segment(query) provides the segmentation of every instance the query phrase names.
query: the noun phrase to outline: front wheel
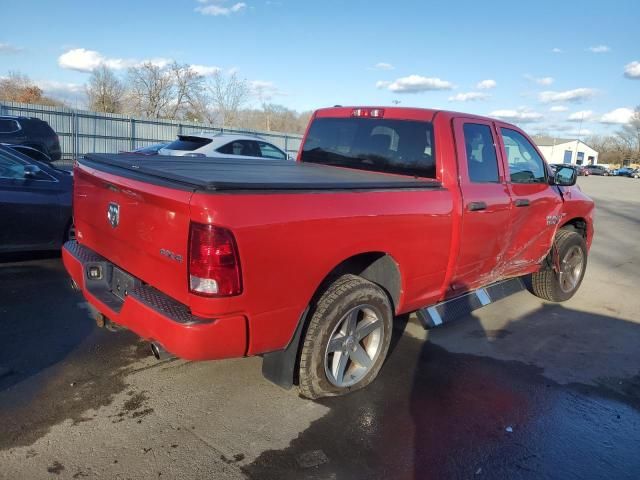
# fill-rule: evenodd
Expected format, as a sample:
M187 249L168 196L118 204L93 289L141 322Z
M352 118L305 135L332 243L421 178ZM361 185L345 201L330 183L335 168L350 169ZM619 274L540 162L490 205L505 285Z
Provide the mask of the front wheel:
M375 379L386 357L391 339L393 316L391 304L385 292L375 284L355 275L344 275L336 280L324 293L318 301L309 322L300 356L299 377L299 390L303 396L313 399L330 396L339 396L365 387Z
M572 297L578 289L583 279L587 263L587 252L586 243L583 237L575 231L567 229L561 229L556 234L553 247L556 252L552 257L557 256L557 261L552 261L552 267L546 267L542 270L531 275L530 282L532 293L540 298L555 302L565 301Z

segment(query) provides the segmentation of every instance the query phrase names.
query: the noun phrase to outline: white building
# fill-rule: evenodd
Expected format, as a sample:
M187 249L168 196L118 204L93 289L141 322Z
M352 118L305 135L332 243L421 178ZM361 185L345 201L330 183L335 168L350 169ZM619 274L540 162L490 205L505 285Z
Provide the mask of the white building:
M566 164L589 165L598 163L598 152L580 140L545 137L537 137L533 139L549 164Z

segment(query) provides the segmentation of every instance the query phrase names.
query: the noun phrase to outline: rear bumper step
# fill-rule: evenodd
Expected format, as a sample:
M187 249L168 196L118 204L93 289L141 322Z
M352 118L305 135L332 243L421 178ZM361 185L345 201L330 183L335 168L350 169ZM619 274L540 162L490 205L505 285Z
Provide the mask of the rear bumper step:
M491 285L442 302L432 306L421 309L416 312L418 317L425 329L430 329L466 316L475 310L525 289L525 286L520 278L515 278L500 282Z
M212 318L203 318L192 315L187 306L180 303L156 289L131 276L134 281L127 283L123 294L115 295L113 291L112 273L118 267L88 248L73 241L64 244L62 252L64 265L70 276L92 308L115 324L128 329L145 339L159 342L165 350L181 358L189 360L206 360L237 357L246 355L248 334L246 317L241 314ZM101 267L100 274L92 278L88 270L93 267Z

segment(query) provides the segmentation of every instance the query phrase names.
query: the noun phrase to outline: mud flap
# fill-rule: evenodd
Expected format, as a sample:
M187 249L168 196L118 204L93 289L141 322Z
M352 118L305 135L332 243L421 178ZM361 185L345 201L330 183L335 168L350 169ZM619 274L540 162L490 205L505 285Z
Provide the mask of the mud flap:
M287 347L283 350L263 354L262 373L265 378L275 384L285 389L290 389L293 387L296 373L295 369L297 365L300 341L306 322L307 313L309 309L307 308L304 312L299 321L293 336Z
M475 310L525 289L525 285L520 278L515 278L500 282L491 285L465 294L460 296L417 311L417 315L422 324L425 329L433 328L468 315Z

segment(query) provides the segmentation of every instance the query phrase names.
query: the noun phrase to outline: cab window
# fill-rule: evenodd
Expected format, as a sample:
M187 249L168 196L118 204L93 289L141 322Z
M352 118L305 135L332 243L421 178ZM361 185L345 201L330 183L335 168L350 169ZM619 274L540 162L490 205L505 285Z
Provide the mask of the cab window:
M541 157L531 143L520 133L514 130L506 128L501 128L506 154L508 161L510 179L512 183L546 183L546 177L544 163Z
M490 182L499 182L498 168L496 151L490 126L484 124L466 123L463 127L469 178L471 182L483 183Z

